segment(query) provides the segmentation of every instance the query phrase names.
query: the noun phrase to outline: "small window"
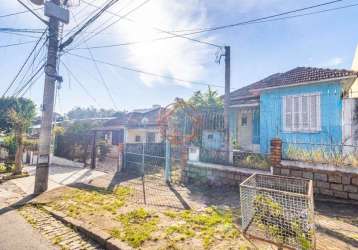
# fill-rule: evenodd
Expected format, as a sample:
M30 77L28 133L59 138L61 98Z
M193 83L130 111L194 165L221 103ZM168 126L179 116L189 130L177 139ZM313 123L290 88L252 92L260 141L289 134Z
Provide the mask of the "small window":
M241 117L241 126L247 126L248 118L247 120L247 115L245 114L244 113Z
M208 138L209 140L213 140L214 137L213 134L208 134Z
M135 137L135 142L141 142L141 136L137 135Z
M320 93L313 93L311 94L298 95L290 96L283 96L283 126L285 131L295 131L299 132L312 131L318 131L321 129L320 118Z

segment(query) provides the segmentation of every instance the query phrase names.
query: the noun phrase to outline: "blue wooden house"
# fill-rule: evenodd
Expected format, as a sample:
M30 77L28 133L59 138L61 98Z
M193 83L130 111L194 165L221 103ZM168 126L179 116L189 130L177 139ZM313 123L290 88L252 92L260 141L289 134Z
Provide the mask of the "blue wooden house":
M309 150L316 148L333 148L343 144L353 136L351 132L352 128L351 115L346 115L345 109L353 110L349 105L349 94L358 76L358 72L347 70L326 69L307 67L298 67L283 73L277 73L257 82L232 92L230 105L231 111L231 137L241 148L255 152L268 153L270 149L270 141L274 138L279 138L284 142L283 146L287 148L290 144Z

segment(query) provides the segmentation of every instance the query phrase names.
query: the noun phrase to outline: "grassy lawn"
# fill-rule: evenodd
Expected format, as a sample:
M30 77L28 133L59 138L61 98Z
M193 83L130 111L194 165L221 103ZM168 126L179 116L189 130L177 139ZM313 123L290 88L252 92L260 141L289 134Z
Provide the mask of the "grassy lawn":
M198 210L179 210L141 206L131 202L132 189L121 185L112 192L109 192L103 189L96 189L62 188L46 198L47 205L72 217L86 222L108 232L114 237L126 243L134 248L149 249L254 249L247 240L244 239L237 225L238 215L229 209L220 209L217 207L208 207Z

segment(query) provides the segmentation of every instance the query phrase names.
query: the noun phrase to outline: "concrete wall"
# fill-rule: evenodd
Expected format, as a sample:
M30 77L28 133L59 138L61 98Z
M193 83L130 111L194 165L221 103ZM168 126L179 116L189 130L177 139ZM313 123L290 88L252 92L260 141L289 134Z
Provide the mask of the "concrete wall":
M206 163L198 162L189 162L184 170L184 179L186 183L196 185L202 185L215 186L219 187L221 186L225 187L230 186L235 187L239 187L239 184L254 173L259 173L270 174L270 172L263 171L259 170L245 169L241 169L234 167L226 166L215 164Z
M270 144L271 138L281 138L283 142L292 142L326 144L334 143L337 144L342 144L342 100L341 96L342 88L339 82L331 83L322 83L318 84L292 87L276 89L262 92L260 98L260 149L262 153L269 153ZM283 96L299 94L304 94L307 93L320 93L321 115L321 131L315 132L287 132L283 130L282 105Z

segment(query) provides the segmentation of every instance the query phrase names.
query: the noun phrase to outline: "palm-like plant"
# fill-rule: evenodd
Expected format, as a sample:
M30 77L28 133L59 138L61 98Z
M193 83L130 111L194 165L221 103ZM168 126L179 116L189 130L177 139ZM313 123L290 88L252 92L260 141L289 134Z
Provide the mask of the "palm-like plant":
M24 135L26 131L26 129L30 126L31 122L31 120L12 109L12 110L9 111L9 117L10 121L13 125L13 134L14 132L17 147L15 157L15 166L13 170L13 174L15 175L23 173L22 172L22 158L24 147Z

